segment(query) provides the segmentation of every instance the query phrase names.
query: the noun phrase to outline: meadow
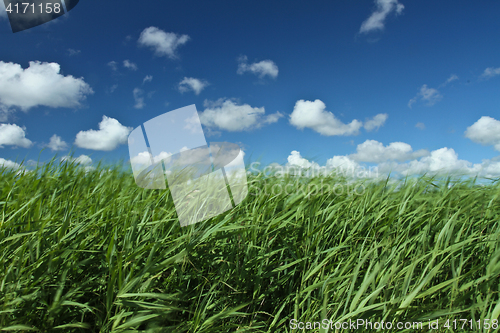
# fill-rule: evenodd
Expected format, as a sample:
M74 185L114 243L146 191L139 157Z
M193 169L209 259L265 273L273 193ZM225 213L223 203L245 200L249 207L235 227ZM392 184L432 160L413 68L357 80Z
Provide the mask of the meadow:
M440 326L435 332L496 332L500 310L500 181L481 185L474 179L438 179L426 176L398 181L363 182L363 193L315 191L314 184L349 184L345 178L334 176L306 178L287 176L279 178L258 174L249 175L250 193L235 209L203 222L181 228L168 190L148 190L137 187L130 170L102 165L90 171L73 163L53 161L29 173L4 168L0 172L0 330L26 332L286 332L373 332L375 328L362 327L342 329L319 327L302 330L309 322L338 323L360 320L375 322L422 322L423 328L387 329L392 332L428 332L437 319ZM264 185L288 185L288 192L258 191ZM300 184L308 186L289 191Z

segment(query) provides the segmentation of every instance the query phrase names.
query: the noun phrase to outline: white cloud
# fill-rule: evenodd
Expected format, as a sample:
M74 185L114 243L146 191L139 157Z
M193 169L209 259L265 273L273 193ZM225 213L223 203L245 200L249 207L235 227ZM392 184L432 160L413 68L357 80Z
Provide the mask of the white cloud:
M145 151L138 154L138 155L131 158L131 161L130 161L133 166L138 165L150 165L151 161L151 156L149 152L147 151Z
M4 159L5 158L0 158L0 167L4 167L10 169L18 169L22 166L21 165L12 161ZM1 18L1 14L0 16ZM3 7L3 4L2 5Z
M239 169L240 163L240 161L243 161L245 154L244 150L240 150L237 157L224 166L226 173L230 173L232 175L237 175L240 171L246 172L243 170Z
M371 119L370 119L365 122L364 125L365 130L370 131L380 128L385 122L387 120L388 116L387 114L378 114Z
M385 179L389 173L394 176L398 174L403 176L412 175L459 175L488 177L492 178L500 176L500 161L485 160L480 164L473 164L468 161L459 159L457 153L451 148L444 147L433 151L421 158L412 160L406 163L401 163L391 160L379 163L375 166L368 167L352 158L353 155L346 156L340 155L334 156L326 161L325 166L321 166L302 157L298 151L293 151L288 158L287 166L299 167L305 169L309 169L313 171L313 175L336 173L340 173L351 178L374 178Z
M243 74L246 72L250 72L262 78L267 75L275 79L278 75L278 67L273 61L269 60L264 60L259 62L255 62L251 64L247 64L248 59L246 56L242 56L238 59L239 63L237 73L238 74Z
M203 134L203 130L201 126L201 122L199 117L198 114L194 114L193 116L185 119L185 124L184 129L187 129L191 131L191 133L196 134L196 133Z
M135 165L135 164L140 165L149 165L151 162L151 156L149 152L148 151L144 151L135 156L131 159L131 163ZM156 163L173 155L172 154L172 153L162 151L159 155L153 157L153 163Z
M404 175L409 174L421 174L425 173L436 174L448 174L452 173L469 174L473 174L481 171L481 166L478 164L472 165L472 163L465 160L459 160L456 152L451 148L444 147L443 148L432 151L429 156L425 156L419 160L414 160L408 163L402 164L397 167L397 171Z
M413 153L411 151L411 147L405 143L400 143L402 154L395 153L394 156L398 156L405 155L414 159L405 163L398 163L394 158L383 162L384 158L371 158L370 161L383 161L373 166L368 166L358 163L359 161L352 157L356 154L348 155L337 155L327 160L324 167L315 162L312 162L302 157L298 151L293 151L288 158L287 168L288 172L295 172L295 168L309 169L306 175L313 176L323 174L339 173L349 178L367 178L385 180L390 173L393 176L402 176L421 175L425 174L432 175L449 175L476 176L494 178L500 177L500 161L490 160L484 160L479 164L474 164L468 161L459 159L457 154L453 149L445 147L428 153L424 156L418 157L417 152ZM386 155L388 155L387 150L392 144L386 148ZM410 149L404 148L406 144ZM288 169L292 166L292 170Z
M283 113L282 115L279 111L273 114L268 115L264 120L265 123L269 124L277 122L279 119L283 117Z
M25 129L22 128L15 124L0 124L0 148L4 148L4 145L10 145L20 147L28 148L33 144L30 140L25 137Z
M459 80L459 78L456 74L452 74L444 83L440 84L438 88L441 88L446 86L450 83L454 81Z
M138 69L136 64L132 62L131 62L128 60L124 60L123 65L125 67L131 70L136 71L138 70L136 69Z
M393 176L427 175L451 175L476 176L494 178L500 177L500 160L482 160L482 163L476 164L458 158L458 154L451 148L446 147L429 152L425 150L421 150L414 152L409 144L401 142L392 143L385 147L376 141L367 140L364 144L358 145L358 153L349 155L337 155L327 160L325 166L310 161L302 157L298 151L293 151L288 158L287 167L297 167L311 170L313 175L336 173L340 173L349 178L373 178L386 179L389 173ZM358 162L370 162L376 165L368 167ZM403 164L396 161L409 160Z
M427 101L429 105L433 105L443 97L438 93L440 92L433 88L429 88L424 84L421 88L420 95L422 100Z
M425 124L421 122L418 122L415 126L415 127L421 129L419 130L424 130L425 128Z
M57 151L64 150L68 148L68 144L62 140L63 139L55 134L51 137L49 144L46 146L49 148L53 151Z
M131 127L126 127L120 124L116 119L103 116L103 120L99 124L99 130L80 131L76 136L75 145L82 148L95 150L108 151L114 150L118 145L126 143L129 134L132 129Z
M349 155L352 160L360 162L365 162L378 163L390 160L403 161L414 159L429 155L428 150L421 150L414 152L410 144L402 142L394 142L385 147L382 143L375 140L366 140L365 142L357 146L357 153Z
M321 166L315 162L311 162L301 156L300 152L296 151L292 151L287 160L286 168L289 172L296 173L296 167L303 169L308 170L305 175L313 176L324 175L334 173L342 173L340 174L362 177L366 177L366 172L358 172L362 171L362 167L355 161L346 156L334 156L326 161L326 166Z
M300 152L296 151L292 151L290 155L287 159L289 165L293 166L297 166L305 169L314 168L319 168L319 165L315 162L311 162L301 156Z
M197 95L206 87L210 84L207 81L194 78L183 77L185 78L179 83L178 88L181 93L183 93L191 90Z
M403 12L404 6L396 0L375 0L376 9L371 15L368 19L363 22L360 28L360 33L367 33L373 31L379 30L383 30L384 28L385 21L389 14L395 12L397 16Z
M453 74L445 81L446 82L442 85L446 85L454 81L459 79L459 77L457 75Z
M107 64L113 71L117 71L118 67L117 69L117 65L118 65L116 61L111 61Z
M133 90L133 94L135 102L134 108L138 109L142 109L145 106L143 94L143 90L138 88L136 88Z
M363 123L357 120L353 120L348 124L343 123L335 117L333 113L325 110L326 106L321 100L318 99L313 102L311 101L300 100L296 102L294 109L290 117L290 123L299 129L310 128L319 133L326 136L341 135L355 135L359 134L359 129L362 127Z
M347 156L335 156L327 160L326 165L327 169L331 170L344 171L344 172L349 171L355 171L355 170L360 168L360 165L358 163Z
M489 160L485 160L482 164L482 175L485 177L491 178L495 178L500 176L500 162L493 162Z
M172 153L168 152L166 152L162 151L161 153L156 156L153 157L154 163L156 163L162 160L166 159L171 156L172 156ZM182 153L182 148L181 151Z
M490 78L495 76L500 75L500 67L498 68L489 67L488 69L487 67L481 76L483 78Z
M61 107L77 107L81 105L80 102L84 100L86 96L93 93L89 85L84 82L83 78L75 78L70 75L66 76L59 74L60 70L60 65L56 63L29 62L29 68L23 69L19 64L0 62L0 105L5 108L14 107L18 107L25 111L33 107L40 106L45 106L54 108Z
M188 149L187 147L180 148L181 155L176 156L175 160L171 160L172 153L163 151L153 158L149 151L144 151L139 153L130 160L135 169L142 169L162 160L168 164L170 169L187 165L200 163L205 164L211 164L209 156L210 152L209 147L201 147L192 149ZM223 152L228 154L227 156L221 155L217 155L221 160L235 162L230 158L235 156L235 153L239 153L239 147L237 152L233 150L231 151ZM227 163L226 167L234 166L234 163ZM210 145L213 149L214 144Z
M86 165L88 165L92 163L92 159L89 156L81 154L78 158L74 158L70 156L65 156L61 158L61 161L67 161L71 163Z
M151 82L153 78L153 76L149 75L147 75L143 80L143 84L147 82Z
M500 121L493 118L487 116L483 116L465 131L465 136L470 139L474 142L479 143L483 145L493 145L495 150L500 151Z
M8 108L0 104L0 122L7 122L9 119L10 114L14 113L15 110L11 109Z
M248 130L261 127L265 124L276 122L282 116L280 112L266 116L264 107L259 108L251 106L247 104L239 105L232 100L222 98L214 102L206 101L205 100L204 105L206 109L200 114L200 119L202 124L208 127L217 128L229 131L239 131Z
M68 51L68 55L70 56L74 56L79 54L82 52L79 50L77 50L69 48L67 51Z
M443 96L440 93L437 89L433 88L428 88L426 84L425 84L420 88L420 92L413 98L409 101L408 106L409 107L411 108L413 104L417 102L419 99L426 102L428 106L432 106L433 105L437 102L442 99Z
M417 97L415 97L409 100L411 101L408 102L408 106L410 109L415 102L416 104L417 98Z
M180 46L186 43L190 38L188 35L180 35L173 33L163 31L156 27L149 27L143 30L138 41L140 46L146 46L152 48L157 56L166 56L170 58L177 58L176 49Z

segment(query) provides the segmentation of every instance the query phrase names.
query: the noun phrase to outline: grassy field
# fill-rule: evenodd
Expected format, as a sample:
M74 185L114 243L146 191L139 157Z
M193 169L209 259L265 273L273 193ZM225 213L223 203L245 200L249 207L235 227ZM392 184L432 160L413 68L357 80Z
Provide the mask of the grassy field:
M423 329L394 329L385 331L426 332L429 324L439 319L440 328L433 332L494 332L500 312L500 181L481 187L471 181L460 181L451 186L449 181L423 177L401 183L364 183L363 193L319 191L312 184L347 184L343 178L276 178L253 174L250 178L250 194L237 208L207 221L181 229L168 190L145 190L137 187L130 172L119 168L100 167L89 171L69 163L49 163L33 172L21 173L6 169L0 172L0 328L4 331L80 332L333 332L341 330L320 328L301 330L299 326L327 320L339 323L360 320L375 322L423 322ZM376 331L367 327L342 330L342 332ZM288 183L287 192L277 190ZM275 191L260 191L265 185ZM450 328L443 327L448 319Z

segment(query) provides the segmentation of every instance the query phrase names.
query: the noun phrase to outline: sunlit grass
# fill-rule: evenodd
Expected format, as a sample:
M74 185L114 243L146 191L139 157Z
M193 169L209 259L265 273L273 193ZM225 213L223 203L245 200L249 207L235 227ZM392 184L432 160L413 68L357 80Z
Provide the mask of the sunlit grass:
M39 167L35 172L1 171L0 194L0 326L4 331L83 332L290 332L290 320L295 319L300 322L339 321L362 319L376 321L422 321L425 329L429 319L498 319L500 314L500 181L479 187L472 181L463 180L450 187L447 180L440 181L427 177L400 183L364 181L364 192L316 191L314 184L347 185L347 180L336 177L311 178L249 176L250 195L233 210L204 222L181 228L168 190L147 190L136 186L131 172L117 167L99 167L89 170L68 162L60 164L53 162ZM264 186L274 186L274 191L261 191ZM277 184L288 188L279 192Z

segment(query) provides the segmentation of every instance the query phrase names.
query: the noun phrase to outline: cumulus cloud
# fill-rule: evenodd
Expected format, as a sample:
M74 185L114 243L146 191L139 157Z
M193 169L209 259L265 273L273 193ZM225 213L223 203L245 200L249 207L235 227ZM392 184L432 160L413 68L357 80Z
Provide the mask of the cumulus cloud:
M128 60L124 60L123 65L124 67L129 69L135 71L138 69L136 64L132 62L131 62Z
M114 71L117 71L118 67L117 68L118 64L116 61L111 61L106 64Z
M382 143L375 140L366 140L365 142L357 146L357 152L348 156L353 160L360 162L365 162L378 163L390 160L403 161L414 159L429 155L428 150L421 150L414 152L410 144L402 142L394 142L385 147Z
M186 43L190 38L188 35L179 35L175 33L166 32L156 27L149 27L143 30L138 41L139 45L148 47L154 50L155 55L160 56L166 56L172 59L177 58L176 51L178 47Z
M143 84L147 82L151 82L153 78L153 76L149 75L147 75L143 80Z
M465 136L473 141L473 142L482 144L483 145L493 145L495 150L500 151L500 121L493 118L487 116L483 116L465 131Z
M61 161L67 161L71 163L79 164L84 165L88 165L92 163L92 159L88 156L83 154L76 158L69 156L65 156L61 158Z
M293 166L297 166L305 169L314 168L320 168L319 164L315 162L311 162L306 159L302 157L299 151L292 151L290 155L288 156L287 160L289 165Z
M76 136L75 145L81 148L105 151L110 151L116 149L118 145L126 143L129 134L132 129L131 127L126 127L119 123L116 119L103 116L102 120L99 124L99 130L80 131Z
M326 164L322 166L315 162L312 162L302 157L298 151L293 151L288 158L287 166L291 166L316 171L313 175L337 173L341 173L345 176L356 178L378 178L382 179L386 178L388 174L405 176L426 174L431 175L454 175L477 176L494 178L500 176L500 161L484 160L479 164L475 164L458 158L458 154L451 148L446 147L438 149L419 157L418 152L411 152L411 147L405 143L397 143L400 147L391 151L391 144L386 147L382 147L382 156L363 159L378 163L374 166L368 167L356 159L356 154L348 155L337 155L327 160ZM406 163L399 163L396 161L405 158L414 158Z
M7 107L1 105L1 102L0 105L0 122L6 122L8 121L11 114L14 113L15 110L7 108Z
M238 105L234 100L222 98L214 102L206 101L204 103L205 109L200 115L200 119L202 124L208 127L231 131L241 131L255 129L267 124L273 123L279 120L282 116L282 114L278 112L267 116L265 114L265 108L252 107L247 104Z
M396 170L404 175L411 174L422 174L426 173L433 174L452 174L456 173L463 174L473 174L481 171L481 165L477 164L473 165L468 161L458 159L458 154L451 148L446 147L432 151L429 156L425 156L419 160L414 160L408 163L397 166Z
M277 122L279 119L283 117L283 113L282 115L279 111L277 112L269 115L265 118L264 123L270 124L273 123Z
M53 151L57 151L64 150L68 148L68 144L62 140L63 139L55 134L50 138L50 141L48 145L46 146L49 148Z
M363 126L364 126L365 130L370 131L377 129L377 130L384 124L388 117L388 115L386 114L377 114L377 115L373 117L373 118L366 121L365 122Z
M14 169L16 170L22 167L21 166L21 165L12 161L4 159L5 158L0 158L0 168L2 167L10 169ZM1 18L1 14L0 16ZM2 5L3 7L3 4Z
M481 76L483 78L487 78L487 79L495 76L500 75L500 67L496 68L490 67L488 69L487 67Z
M25 132L25 128L22 128L15 124L0 124L0 148L4 148L4 146L9 145L17 147L29 148L33 144L30 140L25 137L26 133Z
M351 170L353 171L360 168L360 166L358 163L347 156L335 156L327 160L326 165L327 169L341 171L347 171Z
M459 77L457 75L453 74L444 82L444 83L439 86L442 87L443 87L454 81L459 80Z
M366 33L370 32L384 29L385 21L389 14L394 13L397 15L401 14L405 6L397 1L399 0L375 0L376 10L371 14L369 18L362 23L359 33Z
M135 156L131 159L131 163L135 165L148 165L152 162L157 163L162 160L166 159L171 156L172 156L172 153L162 151L159 155L153 157L153 161L151 161L151 156L149 152L148 151L144 151Z
M241 75L246 72L250 72L254 74L259 76L260 79L267 75L275 79L278 75L278 67L273 61L269 60L264 60L259 62L255 62L251 64L247 64L248 58L245 56L241 56L238 60L239 63L237 73Z
M323 135L329 136L338 135L355 135L359 134L359 130L363 125L362 121L354 120L349 124L345 124L336 118L334 114L324 109L327 107L321 100L318 99L313 102L311 101L300 100L296 102L294 109L290 117L290 123L299 129L310 128Z
M486 160L482 162L481 168L482 166L482 173L481 171L482 176L490 178L495 178L500 176L500 162L496 161Z
M189 117L185 119L185 124L184 129L190 130L192 134L202 134L204 133L201 126L201 121L198 115L196 114L195 114L191 117ZM205 101L205 106L207 105L207 101Z
M410 108L411 108L413 104L420 100L427 102L427 105L430 106L434 105L437 102L442 99L442 96L438 90L433 88L427 88L429 87L425 84L420 88L420 92L413 98L409 101L408 106Z
M133 95L135 102L134 108L138 109L142 109L145 106L143 94L143 90L139 88L135 88L133 91Z
M79 54L82 52L79 50L77 50L69 48L67 51L69 56L74 56Z
M60 65L56 63L42 63L37 61L29 63L29 68L23 69L19 64L0 62L0 104L3 108L18 107L25 111L37 106L45 106L54 108L61 107L79 107L86 96L94 92L87 83L81 78L75 78L71 75L65 76L60 74Z
M358 163L347 156L334 156L326 161L326 165L322 166L315 162L312 162L301 156L300 152L296 151L292 151L288 157L286 166L289 172L295 173L295 168L301 168L309 171L305 175L313 176L318 175L325 175L335 173L339 173L345 175L351 175L354 177L366 177L369 175L365 172L358 172L363 170L362 168Z
M179 83L178 88L181 93L192 91L197 95L206 87L210 84L207 81L194 78L183 77L185 78Z
M415 126L415 127L421 129L419 130L424 130L425 128L425 124L421 122L418 122Z

